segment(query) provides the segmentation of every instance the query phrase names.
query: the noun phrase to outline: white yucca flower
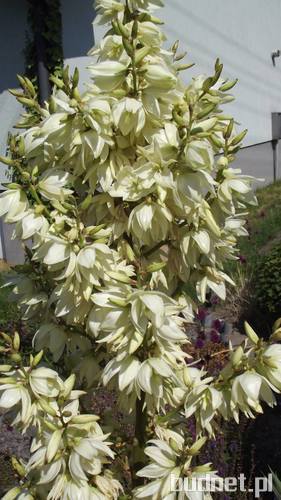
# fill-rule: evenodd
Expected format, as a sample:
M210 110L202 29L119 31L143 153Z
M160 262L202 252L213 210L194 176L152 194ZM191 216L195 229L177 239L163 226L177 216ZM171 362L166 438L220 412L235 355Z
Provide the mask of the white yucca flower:
M156 500L160 498L164 500L184 500L185 498L191 500L204 500L205 496L203 491L188 491L187 482L185 491L179 492L175 491L175 485L177 485L177 480L186 478L186 481L191 485L192 478L199 478L203 480L206 475L216 477L209 464L202 466L193 466L192 463L193 456L197 454L205 443L206 439L200 439L191 446L187 446L183 437L176 432L165 429L157 429L157 433L161 439L154 439L148 442L148 446L145 449L145 453L150 459L151 463L142 469L136 474L140 477L147 478L151 480L147 485L137 488L134 493L134 498L148 498L152 500Z
M47 237L44 242L37 250L34 254L33 260L39 260L48 266L57 266L57 264L63 263L70 260L72 252L72 247L69 241L63 239L58 237Z
M240 197L247 202L256 206L257 200L252 190L252 186L255 179L253 177L241 174L241 170L228 167L229 168L224 169L223 172L224 179L218 188L218 201L224 206L228 209L229 213L235 213L235 210L233 206L233 198L235 194L238 198Z
M111 271L114 262L113 255L109 247L103 244L99 243L95 243L81 249L77 256L76 265L76 271L78 279L81 281L84 279L95 285L99 285L99 279L105 279L106 271Z
M246 372L234 378L232 385L230 407L233 415L236 421L239 422L239 409L247 416L254 419L255 412L259 413L263 412L261 404L264 402L273 407L276 402L276 400L270 385L266 378L253 371L244 371Z
M267 379L270 383L278 392L281 391L281 344L273 344L268 346L263 350L262 355L260 359L261 361L256 366L256 370Z
M22 189L11 189L7 190L0 194L0 217L5 216L5 222L9 223L13 223L18 221L22 219L25 215L28 209L29 205L26 195Z
M81 440L78 445L74 447L70 455L69 462L69 467L70 473L73 479L79 482L81 480L87 480L87 474L92 475L97 475L101 473L103 464L107 462L107 457L114 458L114 454L107 444L111 444L103 441L109 436L101 435L102 436L97 435L92 437L91 436Z
M62 170L54 169L49 169L43 173L39 180L38 189L41 195L48 200L55 200L62 201L73 192L72 191L64 186L70 182L70 174Z
M16 418L17 421L21 421L24 425L28 424L31 418L32 414L31 398L28 390L24 387L23 383L23 379L19 380L17 376L11 383L7 383L0 386L1 397L0 398L0 407L2 411L6 412L11 410L17 407L19 412ZM9 377L13 378L13 373L9 373Z
M131 213L129 219L129 229L133 236L145 244L149 245L166 239L172 219L172 214L167 208L156 203L149 203L143 202L143 203L134 208Z
M112 111L113 120L116 127L118 127L123 135L125 136L132 132L138 135L145 125L145 112L141 101L131 98L125 98L114 105Z
M185 400L185 415L188 419L191 415L195 415L197 426L197 432L199 433L205 430L211 435L214 436L213 422L214 418L218 415L222 404L223 395L222 392L211 386L206 385L204 384L196 386L187 393Z
M123 62L128 59L128 56L124 49L122 42L122 37L118 35L109 35L103 38L98 46L94 46L88 53L89 56L98 56L101 61L110 59L119 61Z
M98 16L95 22L99 23L100 24L104 24L111 21L113 19L120 13L123 13L124 9L124 4L121 2L117 0L97 0L95 4L95 8L97 12Z
M39 367L39 368L32 370L29 376L29 383L32 391L37 397L44 396L50 398L56 398L63 389L63 383L56 371L49 368L43 367Z
M47 232L49 228L49 224L47 220L43 215L37 214L30 210L26 214L21 220L17 222L13 236L14 238L18 238L24 240L28 239L34 236L40 234L38 235L44 236Z
M90 65L90 71L94 78L95 83L101 88L108 91L111 91L121 86L124 81L126 77L127 71L127 65L117 61L105 61L95 65Z
M149 63L145 75L146 82L148 83L148 88L145 92L151 92L164 93L170 90L174 89L177 83L177 78L175 74L166 67L164 65Z
M103 371L102 378L104 385L108 385L111 380L115 378L119 391L122 391L123 405L126 405L127 410L132 411L131 402L135 402L136 398L140 399L142 390L145 394L145 403L149 409L155 408L159 411L160 408L164 410L167 404L173 405L174 401L173 396L173 389L180 383L171 366L160 357L152 357L142 363L134 356L128 356L123 359L114 358L107 364Z

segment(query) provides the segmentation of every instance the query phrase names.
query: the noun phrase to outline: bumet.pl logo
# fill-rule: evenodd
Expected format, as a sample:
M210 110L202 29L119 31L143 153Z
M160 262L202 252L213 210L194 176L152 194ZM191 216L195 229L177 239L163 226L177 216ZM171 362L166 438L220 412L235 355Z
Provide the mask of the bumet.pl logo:
M260 493L271 492L273 491L272 473L265 477L255 477L252 481L252 488L247 487L247 479L244 474L240 474L239 477L227 477L223 478L210 474L206 474L200 477L182 478L177 477L171 474L171 492L203 492L208 493L221 492L225 493L242 492L246 492L253 493L255 498L260 498Z

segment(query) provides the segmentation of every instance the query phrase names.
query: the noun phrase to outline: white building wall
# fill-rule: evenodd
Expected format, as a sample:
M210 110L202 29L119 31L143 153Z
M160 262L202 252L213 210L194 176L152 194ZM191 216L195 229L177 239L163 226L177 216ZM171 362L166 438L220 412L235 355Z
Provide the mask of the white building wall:
M228 106L228 109L244 127L250 129L245 144L254 144L271 140L271 112L281 111L281 58L276 60L276 67L272 65L271 53L281 47L281 4L280 0L184 0L171 0L166 2L166 7L161 11L161 16L166 23L165 30L170 42L178 38L182 43L182 49L187 50L189 59L197 64L188 74L211 73L216 56L220 58L224 64L224 74L231 79L239 78L239 82L235 88L234 93L236 101Z

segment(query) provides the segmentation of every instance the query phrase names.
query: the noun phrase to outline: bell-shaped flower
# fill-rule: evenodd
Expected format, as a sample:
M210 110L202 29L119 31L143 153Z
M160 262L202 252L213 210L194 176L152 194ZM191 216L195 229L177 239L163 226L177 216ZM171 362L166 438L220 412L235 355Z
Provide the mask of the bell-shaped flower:
M128 201L136 201L151 193L153 189L154 180L150 175L145 178L140 178L137 174L137 170L131 167L132 166L128 166L123 168L118 172L116 181L111 188L109 192L111 196L121 198Z
M132 211L129 218L129 229L132 234L145 245L149 245L165 240L168 234L172 220L172 215L166 207L153 202L151 203L143 202L135 207Z
M145 22L140 23L138 31L138 37L142 44L146 46L150 47L154 49L160 48L161 44L165 41L165 37L157 25L152 22L148 21L143 21Z
M113 358L105 367L103 371L102 378L103 383L106 387L112 379L116 377L118 378L118 387L120 391L124 391L126 389L128 393L134 391L134 383L141 365L141 363L136 357L132 356L128 356L124 359Z
M59 264L69 260L71 256L72 252L71 244L67 240L57 237L48 237L41 246L37 249L38 250L34 253L33 260L39 260L48 266L55 266Z
M44 396L50 398L56 398L63 389L63 383L56 371L49 368L44 367L40 367L31 371L29 378L29 383L32 391L37 397Z
M53 200L64 201L64 199L72 193L73 191L64 187L70 182L70 174L64 170L54 169L47 169L41 176L39 180L38 187L39 192L45 199L49 200Z
M160 439L153 439L148 442L148 445L145 449L145 454L150 458L150 463L136 473L139 477L151 479L145 486L138 487L134 492L134 498L138 499L145 498L152 500L156 500L160 499L167 500L181 498L186 498L190 500L204 500L204 490L200 492L198 484L198 491L194 491L190 488L192 484L192 478L197 479L201 478L201 484L204 485L204 478L216 477L209 464L195 466L192 462L194 455L198 454L205 442L204 439L199 440L189 447L185 442L183 436L176 432L166 429L159 429L155 429ZM175 487L179 478L185 479L185 487L183 491L179 493L175 491Z
M109 498L113 500L117 500L119 498L120 492L123 492L123 489L120 483L120 482L115 479L114 479L113 475L110 470L105 470L104 475L99 475L95 477L95 483L98 488L99 492L107 498Z
M99 63L95 65L91 65L89 69L94 78L94 80L97 86L104 91L111 91L121 86L125 80L127 72L127 65L117 61L108 60Z
M14 233L13 237L25 240L30 238L37 234L45 235L47 233L49 226L47 219L43 215L37 214L34 211L30 210L21 220L17 222Z
M19 221L25 216L29 206L28 200L25 193L22 189L8 189L0 194L0 217L5 216L5 222L9 223L13 223Z
M185 151L185 156L187 164L190 168L196 170L200 169L205 170L212 170L214 163L214 156L213 151L208 141L194 140L187 144Z
M252 186L254 179L253 177L241 174L241 170L228 167L223 170L223 179L218 188L218 200L222 207L230 213L235 213L235 210L232 204L233 202L233 198L243 198L248 201L252 204L256 204L256 198L252 192ZM252 198L247 199L250 195Z
M231 395L230 408L236 421L239 422L239 410L241 410L247 417L254 418L254 412L259 413L263 412L261 404L263 402L267 403L269 406L273 407L276 402L274 394L268 381L262 376L254 371L246 371L246 372L234 378L231 390Z
M119 128L122 134L125 136L132 132L138 135L145 125L145 113L143 107L142 102L136 99L132 98L124 98L113 106L112 114L115 126Z
M262 356L259 358L259 362L255 365L255 369L268 380L271 385L277 390L275 391L281 391L281 344L271 344L265 348L262 352Z
M99 243L93 243L92 245L86 246L80 250L77 256L76 265L76 275L80 281L83 279L89 282L94 285L100 285L100 279L105 279L106 271L110 271L112 268L114 260L112 252L110 248L106 245Z
M10 384L7 379L7 383L0 385L0 391L1 395L0 400L0 409L5 412L8 412L12 410L18 410L18 413L16 417L16 421L25 425L29 423L32 415L32 411L31 398L28 389L24 385L24 375L20 372L11 372L6 375L12 379Z
M97 0L95 4L95 8L97 13L97 17L95 21L95 23L101 24L105 24L109 22L119 15L119 13L122 14L124 10L124 4L116 0Z
M222 402L223 397L221 392L214 387L203 384L194 387L191 391L188 391L184 402L185 410L185 416L188 418L195 413L196 421L198 434L204 430L214 437L213 424L214 417L218 415Z
M139 398L142 390L146 395L145 401L149 409L156 407L158 411L161 409L165 411L165 406L168 404L173 405L173 388L178 385L179 381L171 366L160 357L151 357L142 363L139 368L135 382L135 389Z
M105 435L96 435L81 439L79 443L71 451L68 464L70 473L73 479L78 482L82 480L87 481L88 475L95 476L100 474L104 463L108 461L107 457L114 458L114 454L109 447L109 443L104 440L109 436Z
M170 90L174 89L177 83L177 78L175 74L165 66L160 64L155 64L150 62L147 66L147 70L145 74L145 79L148 84L148 89L146 89L146 92L152 92L150 93L157 92L155 94L164 93Z
M124 47L122 43L122 37L118 35L108 35L101 40L99 45L93 47L88 53L89 56L94 56L98 57L100 61L104 61L109 59L124 62L124 58L127 59L128 57L127 53L125 52Z

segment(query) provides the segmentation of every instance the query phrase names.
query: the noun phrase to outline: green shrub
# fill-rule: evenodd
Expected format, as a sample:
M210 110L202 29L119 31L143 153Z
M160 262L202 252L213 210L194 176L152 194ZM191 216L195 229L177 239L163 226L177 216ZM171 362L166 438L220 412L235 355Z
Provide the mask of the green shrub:
M264 311L275 314L279 312L281 308L281 246L280 244L273 247L269 254L263 257L258 267L255 281L257 302Z

